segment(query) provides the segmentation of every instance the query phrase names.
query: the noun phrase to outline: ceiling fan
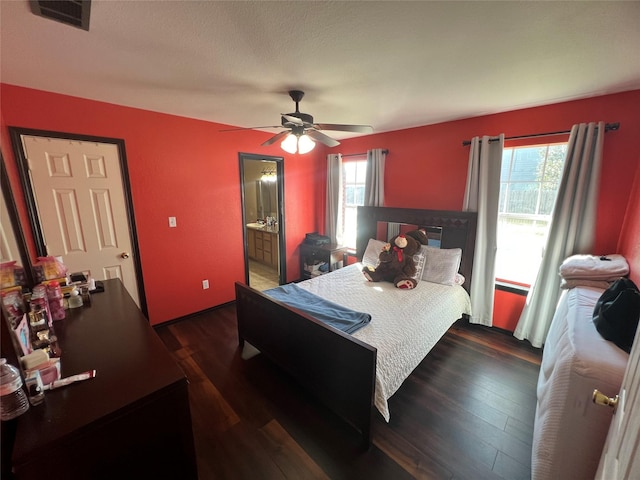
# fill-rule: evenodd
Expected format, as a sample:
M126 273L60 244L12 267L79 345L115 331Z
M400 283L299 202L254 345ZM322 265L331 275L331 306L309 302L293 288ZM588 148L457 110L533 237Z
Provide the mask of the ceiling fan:
M289 153L307 153L313 149L315 145L314 140L331 147L338 146L340 142L321 132L321 130L327 130L363 133L373 133L373 128L368 125L358 125L315 123L312 115L299 111L299 104L305 93L299 90L292 90L288 92L291 98L295 103L295 112L285 114L281 114L281 125L276 126L252 127L253 128L278 128L282 127L288 129L275 135L263 143L262 146L268 146L282 139L281 147Z

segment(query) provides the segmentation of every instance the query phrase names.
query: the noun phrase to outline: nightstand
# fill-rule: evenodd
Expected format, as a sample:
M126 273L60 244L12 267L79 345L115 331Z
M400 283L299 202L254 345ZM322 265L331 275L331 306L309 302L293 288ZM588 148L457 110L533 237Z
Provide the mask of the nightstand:
M326 244L319 246L304 244L300 244L300 278L304 280L329 272L341 267L346 264L347 247Z

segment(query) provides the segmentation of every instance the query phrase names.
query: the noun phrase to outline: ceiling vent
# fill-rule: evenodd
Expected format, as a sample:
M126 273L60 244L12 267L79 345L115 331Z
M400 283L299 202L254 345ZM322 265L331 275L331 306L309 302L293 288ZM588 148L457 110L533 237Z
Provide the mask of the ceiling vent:
M89 31L89 24L91 0L29 0L32 12L36 15L57 21Z

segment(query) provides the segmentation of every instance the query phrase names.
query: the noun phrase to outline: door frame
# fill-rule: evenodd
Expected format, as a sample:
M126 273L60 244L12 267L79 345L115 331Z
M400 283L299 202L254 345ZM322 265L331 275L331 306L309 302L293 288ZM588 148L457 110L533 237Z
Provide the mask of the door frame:
M286 252L285 229L284 186L284 157L279 157L239 152L238 156L239 160L240 175L243 236L243 246L245 270L245 283L249 286L249 267L248 244L247 222L245 204L245 193L244 189L245 181L244 160L269 161L276 163L276 172L277 180L276 185L278 208L278 245L279 285L286 284Z
M46 256L47 252L41 224L38 213L33 186L29 172L28 160L24 151L21 137L24 135L108 144L113 144L117 148L127 216L128 227L132 249L135 275L137 282L138 296L142 313L148 318L147 304L142 274L142 270L135 217L126 154L124 139L70 133L8 126L8 128L24 194L29 217L30 227L35 244L37 256Z

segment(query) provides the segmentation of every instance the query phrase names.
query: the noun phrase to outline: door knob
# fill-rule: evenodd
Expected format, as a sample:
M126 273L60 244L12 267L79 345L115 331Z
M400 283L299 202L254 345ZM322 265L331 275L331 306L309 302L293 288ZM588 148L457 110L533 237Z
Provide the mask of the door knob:
M619 396L617 395L613 398L608 397L596 389L593 391L593 395L592 399L595 404L604 406L608 406L612 408L615 415L618 406Z
M126 259L130 257L130 254L128 252L124 252L122 253L121 254L121 258Z

